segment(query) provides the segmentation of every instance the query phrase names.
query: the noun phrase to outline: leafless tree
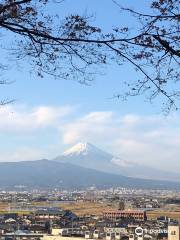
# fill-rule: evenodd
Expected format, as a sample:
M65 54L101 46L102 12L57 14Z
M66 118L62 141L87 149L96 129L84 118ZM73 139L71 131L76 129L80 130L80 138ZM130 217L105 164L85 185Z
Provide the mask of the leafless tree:
M135 69L141 73L141 78L138 80L133 79L129 82L124 83L129 87L127 92L120 91L115 97L125 97L138 95L148 93L149 99L159 98L164 97L165 110L177 109L177 103L180 98L180 92L178 88L179 72L179 59L180 55L179 40L179 23L180 17L178 0L156 0L151 2L150 10L147 14L138 12L128 8L122 8L117 1L113 0L116 5L128 14L131 14L142 26L131 33L129 26L118 26L112 29L111 33L104 33L103 29L92 25L88 16L72 15L68 16L63 20L56 16L47 13L48 4L61 4L52 2L48 0L0 0L0 26L5 38L10 33L14 38L12 50L18 60L27 59L32 66L36 71L39 77L49 74L56 78L61 78L75 80L88 85L101 66L115 62L120 65L130 63Z

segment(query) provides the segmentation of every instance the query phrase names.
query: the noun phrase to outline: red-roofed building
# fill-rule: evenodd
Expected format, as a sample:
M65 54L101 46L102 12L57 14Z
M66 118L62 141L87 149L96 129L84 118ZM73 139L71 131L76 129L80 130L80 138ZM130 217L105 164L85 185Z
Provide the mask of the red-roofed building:
M141 210L108 210L103 212L103 217L110 220L115 221L119 219L126 218L133 218L133 219L138 221L142 221L146 220L146 212Z

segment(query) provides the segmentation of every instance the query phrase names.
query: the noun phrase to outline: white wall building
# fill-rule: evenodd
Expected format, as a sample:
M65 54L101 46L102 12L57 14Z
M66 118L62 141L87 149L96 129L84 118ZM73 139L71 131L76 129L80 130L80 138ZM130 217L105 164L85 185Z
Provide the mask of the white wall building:
M180 229L179 225L169 225L168 228L168 240L180 240Z

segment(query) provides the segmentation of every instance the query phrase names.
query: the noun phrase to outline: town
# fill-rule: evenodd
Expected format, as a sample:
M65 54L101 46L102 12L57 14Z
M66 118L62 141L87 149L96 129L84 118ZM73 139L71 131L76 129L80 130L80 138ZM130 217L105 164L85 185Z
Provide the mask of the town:
M12 240L16 239L21 240L73 240L94 239L117 240L141 240L146 239L179 240L180 200L180 191L168 190L154 190L123 188L98 189L94 186L84 190L29 190L25 190L19 185L20 189L12 190L0 190L0 239L5 240Z

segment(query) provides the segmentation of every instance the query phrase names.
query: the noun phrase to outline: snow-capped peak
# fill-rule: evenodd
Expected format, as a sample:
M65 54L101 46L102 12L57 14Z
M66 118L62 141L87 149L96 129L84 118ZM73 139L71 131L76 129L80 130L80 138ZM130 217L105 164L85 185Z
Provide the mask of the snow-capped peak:
M97 153L102 152L102 151L90 143L84 142L86 143L81 142L79 143L78 143L69 149L64 152L63 155L63 156L82 155L88 155L88 153Z

